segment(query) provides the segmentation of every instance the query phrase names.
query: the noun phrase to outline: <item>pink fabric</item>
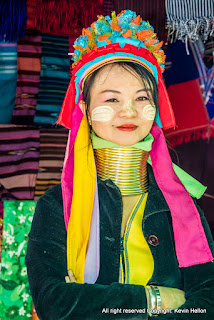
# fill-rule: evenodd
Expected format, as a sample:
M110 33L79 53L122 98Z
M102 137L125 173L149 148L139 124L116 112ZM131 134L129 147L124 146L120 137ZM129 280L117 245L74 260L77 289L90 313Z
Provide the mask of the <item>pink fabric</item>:
M72 119L73 119L72 124L71 130L70 130L67 144L63 168L61 179L62 192L63 198L63 202L64 216L66 229L67 231L70 214L73 191L73 185L74 163L74 144L80 125L83 115L83 114L77 103L73 112Z
M154 140L150 154L153 169L156 181L170 209L172 218L173 227L175 242L176 253L180 268L208 262L214 260L206 238L203 227L201 223L200 216L191 197L173 170L171 158L170 158L163 133L155 122L150 132L154 136Z

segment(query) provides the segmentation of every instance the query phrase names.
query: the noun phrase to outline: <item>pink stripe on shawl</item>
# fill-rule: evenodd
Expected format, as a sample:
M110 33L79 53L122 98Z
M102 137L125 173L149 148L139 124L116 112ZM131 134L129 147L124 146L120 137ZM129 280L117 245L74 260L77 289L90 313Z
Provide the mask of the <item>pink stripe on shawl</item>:
M209 247L203 227L201 223L200 216L191 197L173 170L171 158L170 158L163 133L155 122L150 132L154 136L154 140L150 154L153 169L156 181L170 209L172 218L173 227L175 242L176 253L180 268L181 267L186 267L198 264L209 262L213 260L213 256Z
M74 144L80 125L83 115L83 114L77 102L72 115L72 119L75 119L72 123L71 129L69 133L67 145L65 155L62 174L61 179L61 183L63 199L64 216L66 229L67 231L70 214L71 206L71 205L73 194L73 185L74 163ZM82 96L80 96L80 101L82 98Z

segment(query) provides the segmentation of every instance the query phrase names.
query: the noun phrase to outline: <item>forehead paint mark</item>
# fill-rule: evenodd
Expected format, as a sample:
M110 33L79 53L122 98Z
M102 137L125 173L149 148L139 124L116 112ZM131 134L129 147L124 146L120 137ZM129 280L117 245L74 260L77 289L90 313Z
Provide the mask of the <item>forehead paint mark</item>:
M114 111L112 107L108 106L99 106L92 110L91 120L93 121L97 121L106 122L111 120L114 114Z
M155 118L156 113L156 109L154 105L149 104L147 105L143 108L142 113L143 117L147 120L154 120Z

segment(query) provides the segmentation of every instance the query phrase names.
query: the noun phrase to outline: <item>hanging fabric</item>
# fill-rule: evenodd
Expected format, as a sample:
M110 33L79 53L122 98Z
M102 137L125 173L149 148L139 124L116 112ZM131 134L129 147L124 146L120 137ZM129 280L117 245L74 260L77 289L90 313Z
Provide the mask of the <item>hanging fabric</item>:
M111 16L111 12L115 10L114 7L114 0L103 0L103 4L104 16L108 15Z
M48 34L42 34L42 47L41 70L38 98L34 120L34 124L39 125L53 125L56 121L58 117L62 104L69 83L70 63L68 52L69 50L69 37L56 36Z
M71 60L72 58L72 53L74 52L74 48L73 46L76 39L76 36L69 36L69 53L70 67L70 71L69 76L71 79L72 75L72 67L73 61Z
M1 261L2 251L3 235L2 236L3 228L3 203L4 202L0 201L0 263Z
M17 78L17 43L2 42L0 45L0 95L1 99L0 102L0 124L10 124L11 122L13 112L15 105L16 88Z
M26 30L26 36L20 39L17 45L17 67L18 71L16 93L15 108L13 112L12 123L22 125L32 125L33 123L37 101L39 85L41 66L41 36L38 32Z
M199 34L203 40L206 40L208 36L212 34L214 30L214 11L213 0L185 0L187 1L179 0L175 0L173 1L169 0L165 0L167 20L166 26L168 30L168 36L171 41L178 39L183 41L187 41L188 37L192 41L198 40Z
M189 81L194 80L199 78L199 74L191 48L188 47L189 54L187 54L185 44L181 40L177 40L172 43L168 43L166 53L166 67L163 75L167 89L171 85Z
M77 1L71 0L51 0L27 0L27 28L36 29L42 32L59 35L70 35L74 34L77 38L81 33L81 28L86 27L92 23L97 17L97 15L103 14L102 1L98 0L81 0Z
M198 69L199 75L199 81L205 105L206 105L210 120L214 117L214 64L212 64L210 68L207 67L202 57L205 51L203 44L199 39L197 42L191 44L192 52L193 50L193 55L195 59L196 65ZM203 52L199 51L201 46L203 48Z
M9 126L2 125L0 128L0 200L16 200L20 199L32 200L34 197L36 177L38 173L39 163L40 134L39 130L34 127L9 125Z
M38 200L41 195L45 193L48 189L61 182L61 175L63 166L63 162L64 158L68 135L68 130L64 128L54 128L56 129L40 128L40 151L39 168L36 183L34 200Z
M207 67L207 68L211 68L213 66L214 62L214 37L212 36L210 36L204 44L204 53L203 58L204 62Z
M195 61L191 43L189 40L187 44L189 53L189 56L186 51L186 45L181 40L177 40L173 43L169 43L167 49L166 56L167 64L166 71L163 73L170 100L171 101L176 121L176 128L167 130L165 132L166 137L169 142L171 147L175 147L177 145L191 141L195 141L201 138L205 139L212 134L209 129L209 118L200 87L199 80L199 71Z
M200 138L206 139L208 132L209 119L208 115L202 96L198 79L189 81L169 86L167 90L174 112L177 125L175 129L170 129L165 131L165 135L170 144L171 147L184 143L197 140Z
M20 38L18 37L24 36L26 27L26 1L24 0L2 0L0 4L0 41L18 41L16 40Z
M32 306L32 300L27 275L27 269L25 265L25 258L27 246L28 234L30 230L34 212L36 205L36 201L4 201L4 216L3 239L3 245L1 267L0 284L1 282L0 301L0 308L1 320L7 320L11 318L25 320L31 318Z

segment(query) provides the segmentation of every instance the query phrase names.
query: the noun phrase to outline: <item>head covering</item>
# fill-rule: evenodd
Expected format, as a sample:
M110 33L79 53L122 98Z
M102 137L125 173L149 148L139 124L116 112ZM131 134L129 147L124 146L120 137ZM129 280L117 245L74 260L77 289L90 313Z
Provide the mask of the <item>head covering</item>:
M154 76L158 87L159 99L159 112L156 116L151 132L154 138L150 155L156 180L171 210L177 257L180 266L187 266L213 260L200 219L199 214L189 194L174 172L161 127L165 129L175 126L174 116L162 77L162 72L164 68L164 53L151 25L131 10L126 10L117 15L113 12L111 18L101 16L87 29L83 29L83 33L74 43L74 60L72 76L57 123L70 129L62 176L62 187L65 223L67 230L67 253L68 269L72 270L78 282L95 282L99 272L99 210L96 171L92 146L87 122L78 104L82 99L82 93L84 82L87 76L97 69L107 64L122 61L131 61L143 66ZM192 227L187 223L191 219Z

